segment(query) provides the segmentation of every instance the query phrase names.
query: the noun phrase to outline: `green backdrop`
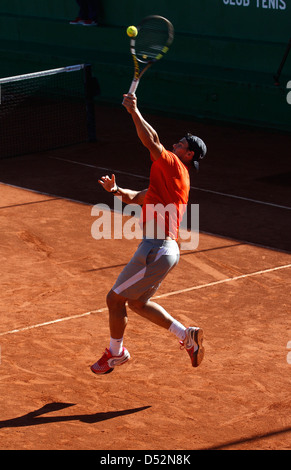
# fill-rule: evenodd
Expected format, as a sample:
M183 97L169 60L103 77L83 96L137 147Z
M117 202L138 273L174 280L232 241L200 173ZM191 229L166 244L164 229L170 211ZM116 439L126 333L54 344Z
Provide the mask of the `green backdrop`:
M179 0L146 0L102 0L102 18L98 27L71 26L68 21L78 15L78 4L73 0L0 0L0 40L1 77L87 62L92 63L94 75L99 79L101 93L97 100L120 104L122 93L128 90L132 76L132 62L129 52L129 41L124 30L130 24L135 24L147 14L159 14L171 19L175 29L175 41L167 56L146 74L139 87L138 94L141 105L148 109L190 116L194 118L233 122L278 129L291 132L291 105L287 97L291 76L291 52L288 57L281 74L279 86L275 86L273 77L279 66L291 36L291 0Z

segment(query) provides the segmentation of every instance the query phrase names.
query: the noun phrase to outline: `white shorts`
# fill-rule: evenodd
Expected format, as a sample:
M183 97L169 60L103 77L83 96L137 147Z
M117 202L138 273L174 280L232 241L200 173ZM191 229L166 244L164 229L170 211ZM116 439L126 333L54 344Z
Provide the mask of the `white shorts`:
M131 260L119 275L116 282L112 288L115 293L119 294L128 299L134 300L138 300L145 302L150 299L157 290L162 281L174 266L178 263L180 255L178 244L175 240L143 239Z

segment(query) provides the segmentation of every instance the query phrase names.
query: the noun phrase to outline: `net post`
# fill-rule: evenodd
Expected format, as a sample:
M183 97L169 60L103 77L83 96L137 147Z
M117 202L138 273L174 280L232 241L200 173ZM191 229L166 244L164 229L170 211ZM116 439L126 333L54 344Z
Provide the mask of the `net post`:
M99 88L97 80L92 76L92 64L85 64L84 69L84 80L85 94L86 110L86 114L88 137L88 142L97 142L96 133L95 110L94 103L94 96L99 93Z

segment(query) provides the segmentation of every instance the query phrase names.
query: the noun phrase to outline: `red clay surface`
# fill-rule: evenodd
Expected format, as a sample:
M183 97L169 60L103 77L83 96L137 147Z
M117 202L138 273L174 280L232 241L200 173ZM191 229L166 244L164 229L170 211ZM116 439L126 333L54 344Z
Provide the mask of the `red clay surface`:
M179 264L168 276L157 293L157 301L185 325L200 325L205 331L205 359L199 368L192 369L187 353L180 350L176 337L130 312L125 342L133 359L107 376L96 377L89 368L109 345L109 332L105 298L116 277L135 250L139 240L94 240L91 235L92 205L99 202L112 204L112 199L98 186L97 179L108 170L115 169L120 186L138 188L146 187L149 170L148 156L137 140L129 117L123 109L97 108L98 143L0 161L1 177L0 231L1 277L0 306L1 316L0 339L1 353L0 376L1 409L0 414L0 449L194 450L199 449L290 449L291 366L287 359L287 344L291 339L290 318L291 258L286 230L290 216L290 196L282 176L290 172L290 163L285 154L290 146L290 136L258 132L151 116L150 121L158 130L162 141L168 146L190 129L205 138L210 150L198 176L193 175L191 199L200 205L200 241L197 250L182 252ZM271 165L275 143L280 147L276 167ZM236 195L245 199L230 198L224 194ZM81 163L71 163L58 158Z

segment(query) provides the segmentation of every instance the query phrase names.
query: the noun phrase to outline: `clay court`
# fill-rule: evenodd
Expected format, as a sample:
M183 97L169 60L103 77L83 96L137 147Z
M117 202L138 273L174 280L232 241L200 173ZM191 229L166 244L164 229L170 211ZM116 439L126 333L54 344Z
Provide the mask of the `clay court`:
M197 250L182 252L179 264L164 281L156 295L156 300L185 325L201 325L205 334L205 358L199 369L192 368L187 353L181 350L175 337L130 311L125 343L133 359L109 375L97 377L90 370L90 366L102 354L109 341L108 317L105 298L115 279L135 250L139 240L94 240L91 235L93 204L100 203L113 204L113 199L96 182L101 175L115 172L119 186L140 189L147 187L150 168L148 154L138 141L130 118L124 109L98 106L96 112L98 141L41 153L0 160L1 293L0 298L1 319L0 336L1 355L0 376L1 403L0 422L0 449L125 450L291 449L290 388L291 365L288 361L288 344L291 340L290 318L291 258L290 233L290 135L272 132L151 115L145 115L159 133L161 141L169 148L189 130L204 138L208 146L208 154L198 175L192 175L190 203L200 204L200 238Z

